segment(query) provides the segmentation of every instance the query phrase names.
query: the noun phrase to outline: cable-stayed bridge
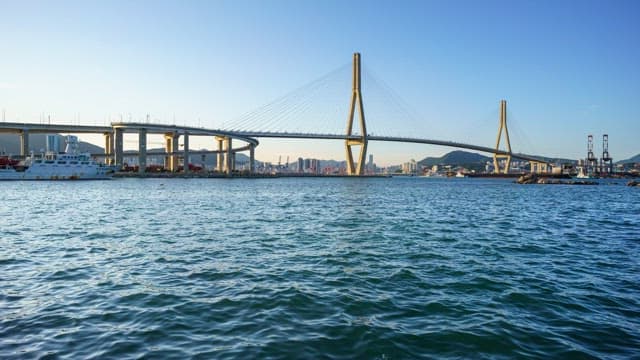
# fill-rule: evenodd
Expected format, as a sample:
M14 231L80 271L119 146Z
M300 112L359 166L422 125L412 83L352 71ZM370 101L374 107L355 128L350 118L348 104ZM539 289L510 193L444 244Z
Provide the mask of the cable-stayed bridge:
M362 175L368 143L372 141L426 144L478 151L493 154L495 172L508 172L512 158L529 161L537 172L546 169L546 162L538 156L512 153L507 123L506 101L501 101L498 134L495 147L491 147L454 141L432 139L394 134L388 129L380 131L382 121L396 130L399 124L391 124L390 119L404 118L411 121L404 121L402 126L411 130L421 121L411 111L407 110L399 96L370 73L368 78L372 88L384 93L373 101L374 117L368 111L366 119L362 90L362 70L360 53L355 53L353 59L351 96L348 111L325 111L332 108L330 104L322 104L323 109L315 109L310 103L317 99L333 99L325 102L330 103L344 101L348 92L330 91L328 84L331 78L337 77L345 79L344 72L349 67L342 67L315 81L265 106L237 119L224 123L223 128L246 137L259 138L344 140L348 175ZM308 127L307 131L290 131L300 124L299 120L307 117L317 120ZM391 110L380 111L381 107L376 105L382 102L392 102ZM344 122L335 119L344 119L344 113L348 113L346 131L335 130L339 128L344 129ZM374 122L375 136L370 130L370 121L372 117L379 122ZM316 130L320 128L334 128L333 132L321 133ZM279 128L282 130L254 130L260 128ZM359 148L359 152L354 160L353 150ZM501 167L499 159L503 159L507 162ZM502 140L506 148L500 148ZM378 135L381 131L386 135Z
M495 172L508 173L512 158L530 161L532 172L545 172L548 164L539 156L512 153L507 123L506 100L501 100L498 133L495 147L394 134L388 129L398 129L397 123L390 124L389 119L405 118L414 125L401 125L410 131L420 120L403 106L399 97L384 84L372 77L372 88L386 90L385 94L372 102L373 112L366 117L362 91L362 71L360 53L355 53L351 67L344 66L311 83L252 112L224 124L218 129L210 129L142 122L116 122L104 127L96 126L13 123L0 122L0 132L11 132L19 134L21 141L21 154L24 158L29 152L29 133L103 133L105 140L105 158L107 163L122 166L124 157L123 144L123 133L138 133L138 161L140 172L144 171L147 163L147 134L163 134L165 141L165 167L171 171L178 171L180 157L187 160L191 154L215 153L218 157L217 170L231 175L235 167L235 153L249 151L250 171L254 171L255 150L261 138L292 139L320 139L344 141L347 170L348 175L363 175L369 141L424 144L464 149L493 154ZM347 86L341 86L337 90L329 85L332 78L346 79L345 72L351 68L351 86L349 107L347 113L346 132L343 121L345 114L335 103L344 103L349 94ZM208 151L194 151L189 148L189 138L195 136L214 137L218 148ZM385 103L395 105L391 111L380 106ZM304 129L300 119L309 119ZM234 146L234 140L241 142L240 146ZM375 129L375 134L367 129ZM188 167L184 165L184 171L188 171ZM179 145L180 136L183 144Z

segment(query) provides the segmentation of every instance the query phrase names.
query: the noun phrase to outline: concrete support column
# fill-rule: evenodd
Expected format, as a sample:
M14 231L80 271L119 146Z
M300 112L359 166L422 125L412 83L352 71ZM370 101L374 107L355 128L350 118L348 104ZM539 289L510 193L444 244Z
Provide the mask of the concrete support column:
M147 129L140 129L138 134L139 136L139 145L138 164L139 168L138 173L144 173L146 169L147 161Z
M234 152L232 154L231 166L232 172L235 170L236 170L236 158L237 154L238 153Z
M255 147L254 145L250 145L250 174L254 174L255 170Z
M113 163L113 133L109 132L105 132L107 133L104 133L105 143L105 164L110 165L114 164Z
M189 171L189 156L190 158L189 151L189 137L188 133L184 132L186 133L183 135L184 149L183 159L184 157L183 164L183 169L184 173L188 173Z
M223 148L224 138L220 137L216 137L215 139L216 139L218 147L217 151L217 165L216 163L217 168L217 172L222 173L224 168L224 157Z
M164 169L169 170L171 169L171 151L172 153L171 141L172 137L171 134L165 134L164 137L165 152L166 154L165 156L163 166L164 164Z
M27 129L23 129L20 133L20 145L21 143L20 149L21 153L20 154L22 158L26 158L29 154L29 130Z
M232 164L232 138L228 137L225 139L226 145L226 156L225 171L227 175L228 176L232 176L232 169L233 171Z
M540 173L539 169L539 163L535 162L532 162L531 165L531 172L535 174L539 174Z
M122 167L123 163L123 129L119 128L115 128L115 142L114 149L115 165L121 167Z
M176 172L178 167L178 157L177 153L178 147L178 135L174 133L166 133L164 137L165 137L165 150L167 154L164 165L166 169L172 172Z

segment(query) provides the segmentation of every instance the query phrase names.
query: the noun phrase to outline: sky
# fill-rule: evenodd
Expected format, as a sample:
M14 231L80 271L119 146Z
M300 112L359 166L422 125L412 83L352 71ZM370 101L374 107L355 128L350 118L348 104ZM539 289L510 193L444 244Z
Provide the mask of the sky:
M463 142L494 147L498 128L498 101L508 100L508 122L513 152L578 159L586 156L587 135L594 134L596 154L602 151L601 134L609 134L609 151L616 161L640 154L640 1L329 1L134 1L0 1L0 108L5 121L71 123L90 125L122 120L164 122L217 129L255 112L263 114L257 121L268 124L265 105L290 94L292 104L304 86L341 67L344 80L327 85L345 90L340 96L312 98L306 116L283 118L277 130L297 127L329 133L311 114L335 114L334 123L346 125L350 91L350 63L353 52L360 52L367 74L363 76L363 99L369 132ZM259 160L276 162L279 156L344 160L344 145L340 141L262 140L255 154ZM368 151L381 166L442 154L455 149L424 145L371 143ZM211 139L190 140L191 146L212 147ZM125 141L125 146L136 147L134 137ZM84 139L102 145L101 137ZM151 146L160 145L160 138L149 140Z

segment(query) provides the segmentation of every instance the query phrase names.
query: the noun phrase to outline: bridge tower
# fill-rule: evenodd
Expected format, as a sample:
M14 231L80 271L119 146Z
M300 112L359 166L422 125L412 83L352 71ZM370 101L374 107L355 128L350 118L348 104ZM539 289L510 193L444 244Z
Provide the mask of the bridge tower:
M500 100L500 113L499 128L497 136L497 140L495 150L500 151L499 147L503 130L504 130L506 145L506 150L509 154L502 154L494 153L493 157L494 167L494 173L501 173L500 169L498 159L506 159L506 163L503 173L507 175L510 168L511 158L511 149L507 124L506 104L506 100Z
M354 53L353 58L353 82L352 95L347 123L345 146L346 151L347 175L362 175L365 167L365 160L368 141L365 120L361 89L361 60L360 53ZM361 134L358 136L353 134L353 124L356 107L359 113L359 122ZM358 158L357 167L355 167L352 150L352 146L360 146L360 150Z

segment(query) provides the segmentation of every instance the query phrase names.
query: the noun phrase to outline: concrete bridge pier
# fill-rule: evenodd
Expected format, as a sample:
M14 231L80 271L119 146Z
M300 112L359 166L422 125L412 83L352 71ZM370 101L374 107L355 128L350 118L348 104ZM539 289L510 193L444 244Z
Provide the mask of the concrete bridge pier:
M533 162L530 162L531 169L531 173L539 174L547 172L547 163L537 162L531 161Z
M232 171L236 169L236 160L237 154L236 152L232 152L232 156L231 165L232 163L231 167Z
M22 129L20 133L20 154L23 159L27 157L29 154L29 130L27 129Z
M227 175L228 176L232 176L233 172L233 168L232 151L232 139L231 137L227 137L225 138L226 148L226 154L225 171ZM235 154L233 154L233 157L235 157Z
M138 166L139 166L138 173L144 173L146 169L147 161L147 129L140 129L138 134L139 139L139 143Z
M189 173L189 162L190 164L189 157L190 159L189 150L189 135L186 131L183 135L183 141L184 145L183 154L183 170L184 174Z
M164 137L165 139L165 152L168 154L165 158L165 162L164 167L171 172L176 172L178 165L177 166L178 160L177 152L178 144L178 135L174 133L165 133Z
M255 170L255 147L254 145L250 145L250 174L254 174Z
M113 160L113 146L114 148L113 139L113 133L109 132L105 132L107 133L104 133L105 143L105 163L108 165L113 165L114 161Z
M120 128L116 128L115 131L115 142L114 149L115 165L121 167L123 166L123 132L124 130Z
M222 137L215 137L215 139L217 143L217 161L216 165L218 173L222 173L224 168L224 155L223 150L224 138Z

